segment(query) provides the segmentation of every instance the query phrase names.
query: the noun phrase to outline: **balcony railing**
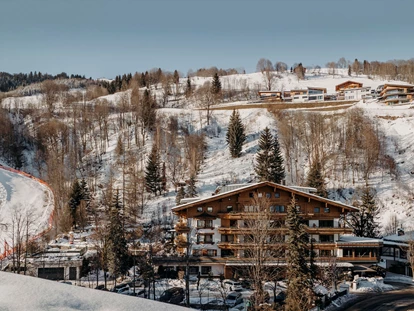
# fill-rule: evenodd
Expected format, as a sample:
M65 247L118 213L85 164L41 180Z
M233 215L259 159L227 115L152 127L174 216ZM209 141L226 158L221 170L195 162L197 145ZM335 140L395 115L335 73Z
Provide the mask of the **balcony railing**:
M190 228L187 223L182 222L178 222L175 226L175 230L179 233L185 233L190 232Z

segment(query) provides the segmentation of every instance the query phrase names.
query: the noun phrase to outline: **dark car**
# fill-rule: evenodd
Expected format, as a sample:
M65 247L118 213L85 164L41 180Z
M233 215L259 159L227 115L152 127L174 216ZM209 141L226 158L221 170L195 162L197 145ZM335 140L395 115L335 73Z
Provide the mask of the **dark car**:
M252 295L251 295L249 299L252 303L254 305L258 304L256 302L256 301L258 294L257 290L256 292L255 290ZM268 291L263 291L263 297L264 303L269 303L270 299L270 293L269 295ZM263 303L260 301L258 301L258 303Z
M377 276L385 277L386 275L386 269L384 269L384 268L377 265L371 265L369 268L375 271Z
M175 287L168 289L162 293L159 299L159 301L169 303L176 304L180 304L184 299L185 298L184 289L180 287Z
M284 304L285 302L286 296L285 292L281 291L274 297L274 302L280 304Z

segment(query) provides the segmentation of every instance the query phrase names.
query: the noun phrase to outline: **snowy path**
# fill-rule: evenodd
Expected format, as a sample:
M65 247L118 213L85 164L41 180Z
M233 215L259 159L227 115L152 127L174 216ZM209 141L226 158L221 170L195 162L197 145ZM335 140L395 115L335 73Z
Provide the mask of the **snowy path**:
M41 232L47 228L50 215L53 210L53 195L48 187L40 183L35 179L28 178L17 173L0 168L0 223L5 225L0 226L0 255L4 250L5 240L11 247L11 237L12 233L11 224L14 216L17 212L24 216L28 214L33 225L29 229L30 234L33 236Z

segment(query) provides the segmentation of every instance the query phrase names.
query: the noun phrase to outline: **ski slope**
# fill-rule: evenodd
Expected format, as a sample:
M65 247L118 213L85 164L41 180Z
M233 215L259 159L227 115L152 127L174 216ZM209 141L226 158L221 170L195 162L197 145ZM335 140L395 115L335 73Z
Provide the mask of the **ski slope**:
M0 255L4 252L5 242L12 248L13 225L13 221L16 225L17 218L21 217L21 222L26 222L26 218L30 221L29 230L29 235L34 236L48 228L50 215L53 211L53 196L51 190L45 185L34 178L30 178L18 173L10 171L0 166L0 225ZM25 227L23 232L27 232Z

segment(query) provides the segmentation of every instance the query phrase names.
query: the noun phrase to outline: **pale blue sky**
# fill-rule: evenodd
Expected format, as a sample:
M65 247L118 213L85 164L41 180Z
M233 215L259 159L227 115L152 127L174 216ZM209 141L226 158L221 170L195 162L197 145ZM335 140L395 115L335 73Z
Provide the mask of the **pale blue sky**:
M264 57L273 61L284 61L290 66L297 61L307 65L323 65L329 61L336 61L342 56L348 59L371 60L408 59L414 57L414 1L408 0L172 0L0 0L0 70L12 73L38 71L55 74L61 72L84 74L93 78L104 77L112 78L118 74L148 70L155 67L171 71L177 69L185 74L191 69L214 66L225 68L243 67L248 73L254 71L259 58Z

